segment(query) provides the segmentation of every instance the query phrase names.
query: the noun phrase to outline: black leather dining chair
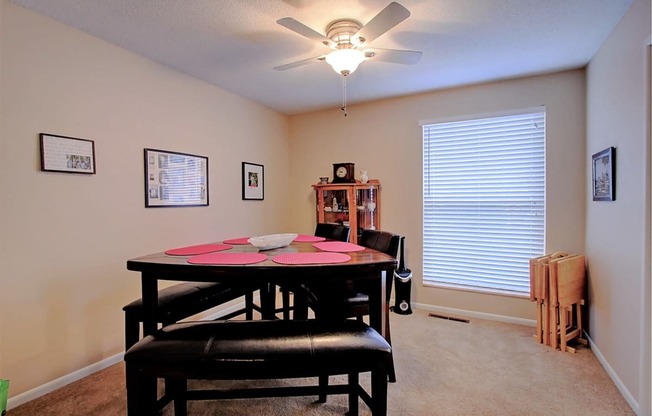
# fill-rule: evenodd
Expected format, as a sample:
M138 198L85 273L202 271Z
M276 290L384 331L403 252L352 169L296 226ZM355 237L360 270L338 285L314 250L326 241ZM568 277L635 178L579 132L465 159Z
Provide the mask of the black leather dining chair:
M304 288L297 288L281 287L280 290L282 297L282 306L275 311L282 313L283 319L290 319L290 312L292 311L302 319L307 318L307 313L308 307L305 297L307 294ZM348 242L350 235L350 227L339 224L325 223L318 223L315 230L314 235L318 237L322 237L328 240L332 240L344 242ZM290 293L294 293L294 304L291 304L290 297Z
M330 293L326 298L330 300L322 304L310 302L316 297L308 298L308 303L317 317L346 318L354 318L361 320L370 313L369 295L356 287L352 281L348 281L343 288L338 289L337 294ZM359 245L382 252L396 258L398 254L400 243L400 235L384 231L364 229L358 241ZM391 338L389 320L389 309L393 280L393 276L389 275L386 282L386 309L385 330L387 342L391 344ZM388 378L391 383L396 381L393 358L390 354L390 362L388 366ZM315 298L319 299L320 295Z
M350 235L350 227L345 225L328 223L318 223L315 230L314 235L318 237L323 237L329 240L334 240L344 242L348 242Z
M358 243L359 245L379 251L389 255L395 258L397 257L400 244L400 235L384 231L370 230L363 230ZM369 314L369 297L367 294L357 291L355 287L349 285L348 289L351 295L344 300L344 308L346 317L354 317L360 319ZM387 276L386 289L386 301L388 306L387 310L389 311L389 305L393 283L393 276Z

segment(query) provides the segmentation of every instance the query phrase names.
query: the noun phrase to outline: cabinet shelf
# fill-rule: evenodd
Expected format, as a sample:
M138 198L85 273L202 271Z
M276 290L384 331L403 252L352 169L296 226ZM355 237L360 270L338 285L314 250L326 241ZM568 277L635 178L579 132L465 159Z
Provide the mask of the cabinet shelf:
M350 226L351 230L350 242L357 243L358 237L363 229L380 229L380 196L381 186L379 180L370 180L366 183L336 184L318 184L312 185L315 191L316 199L317 223L336 223ZM334 199L337 205L333 206Z

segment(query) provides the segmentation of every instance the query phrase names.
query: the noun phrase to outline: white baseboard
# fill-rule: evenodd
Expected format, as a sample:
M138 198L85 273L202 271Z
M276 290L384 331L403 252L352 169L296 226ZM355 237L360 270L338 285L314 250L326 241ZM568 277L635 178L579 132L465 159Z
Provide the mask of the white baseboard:
M240 303L242 304L236 304L223 309L220 309L213 313L202 318L200 319L203 320L215 320L223 316L236 311L243 308L244 304ZM260 299L258 297L254 297L254 303Z
M53 391L102 370L123 360L124 352L112 356L54 380L18 395L14 397L10 397L7 402L7 410L10 410ZM210 320L215 319L222 315L235 311L242 308L243 304L237 304L221 310L201 319L204 320Z
M536 327L536 320L533 320L508 316L480 312L430 305L426 304L412 303L413 307L424 310L449 315L482 319L503 322L527 326Z
M124 353L120 353L113 356L73 372L30 390L18 395L14 397L10 397L7 402L7 411L51 392L106 368L119 362L123 359Z
M7 403L8 410L28 402L78 380L91 375L96 372L122 361L124 353L119 353L69 374L25 392L14 397L10 397ZM413 307L423 310L464 317L476 318L536 327L536 321L527 319L444 307L416 303L412 303ZM610 366L590 337L586 336L592 350L599 361L627 402L638 415L639 405ZM215 319L219 316L239 309L242 305L235 305L203 318L207 320Z
M450 315L465 317L470 317L523 325L536 327L536 320L531 320L506 316L490 314L444 307L423 304L413 303L412 306L419 309ZM613 382L630 406L638 416L649 416L641 414L638 403L611 367L606 359L602 354L593 341L585 331L584 335L588 341L590 348Z
M638 403L617 375L615 371L611 367L606 359L602 354L591 338L585 331L583 335L587 338L590 347L592 351L625 399L637 415L642 416L646 416L639 413L639 405Z

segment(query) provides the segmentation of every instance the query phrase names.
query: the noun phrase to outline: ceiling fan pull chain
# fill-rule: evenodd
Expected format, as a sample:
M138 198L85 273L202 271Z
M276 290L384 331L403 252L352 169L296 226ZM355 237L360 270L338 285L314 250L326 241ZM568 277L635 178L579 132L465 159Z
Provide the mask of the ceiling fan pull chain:
M347 100L346 102L347 96L347 77L343 75L343 105L341 109L344 113L345 118L348 114L347 113Z

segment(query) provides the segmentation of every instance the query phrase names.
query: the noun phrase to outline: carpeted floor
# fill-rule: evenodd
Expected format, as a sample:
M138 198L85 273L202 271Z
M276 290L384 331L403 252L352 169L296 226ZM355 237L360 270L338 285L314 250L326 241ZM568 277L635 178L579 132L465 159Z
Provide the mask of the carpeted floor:
M575 415L610 416L635 414L589 349L580 346L576 354L562 353L536 343L532 338L533 328L476 319L466 323L429 317L427 312L417 310L414 314L406 316L391 314L392 336L398 382L389 385L388 414L394 416L542 415ZM124 365L119 364L9 411L7 416L126 415ZM343 415L347 412L346 396L330 396L326 404L315 404L315 397L278 398L196 402L189 402L189 415L201 416L216 415L245 416ZM360 415L370 415L369 409L361 402ZM162 413L166 416L173 415L172 405ZM362 383L368 387L368 378L362 377Z

